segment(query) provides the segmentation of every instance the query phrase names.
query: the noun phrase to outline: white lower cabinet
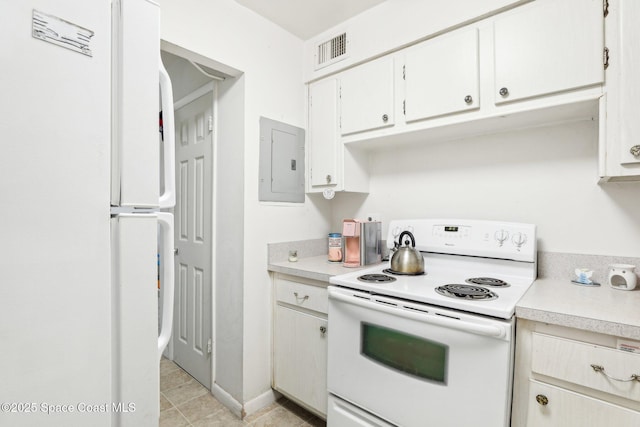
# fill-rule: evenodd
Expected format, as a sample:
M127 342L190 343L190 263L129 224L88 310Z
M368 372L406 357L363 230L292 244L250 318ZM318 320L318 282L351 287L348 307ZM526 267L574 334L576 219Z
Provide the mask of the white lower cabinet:
M616 349L617 337L518 319L512 423L513 427L555 426L559 427L640 426L640 381L634 379L634 375L640 374L640 354L629 353Z
M309 281L276 274L274 282L275 294L273 345L273 388L297 403L326 419L327 409L327 299L326 283Z
M597 427L603 426L630 427L640 425L640 413L611 403L537 381L530 380L529 393L532 401L528 408L527 426L584 427L590 426Z

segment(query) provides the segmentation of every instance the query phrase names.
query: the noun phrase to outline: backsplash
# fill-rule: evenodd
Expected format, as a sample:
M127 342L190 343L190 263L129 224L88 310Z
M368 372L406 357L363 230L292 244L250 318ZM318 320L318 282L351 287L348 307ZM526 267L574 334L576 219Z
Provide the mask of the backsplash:
M281 262L288 260L289 250L296 250L298 258L312 257L327 254L328 248L328 238L325 238L296 241L272 243L268 243L268 263Z
M298 258L326 255L328 251L328 238L322 238L318 239L314 239L301 241L296 241L273 243L268 244L268 263L281 262L288 260L289 250L297 250L297 254ZM389 250L386 245L386 240L381 241L383 259L389 256Z
M640 267L640 258L598 255L594 255L548 252L538 252L538 278L572 280L576 277L574 272L576 268L587 268L593 271L592 280L599 283L604 283L607 277L608 265L613 264L629 264ZM290 250L297 250L298 258L312 257L327 254L328 242L326 237L324 238L296 241L272 243L268 244L268 263L287 261ZM387 250L385 243L383 241L383 250Z
M548 279L563 279L572 280L576 278L575 271L576 268L586 268L593 271L592 281L604 284L607 278L609 264L628 264L640 266L640 258L612 256L579 254L546 252L538 252L538 277Z

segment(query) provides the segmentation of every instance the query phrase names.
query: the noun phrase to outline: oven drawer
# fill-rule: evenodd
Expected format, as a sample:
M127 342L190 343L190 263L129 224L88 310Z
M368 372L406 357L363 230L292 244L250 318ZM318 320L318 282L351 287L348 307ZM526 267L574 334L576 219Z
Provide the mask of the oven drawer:
M329 394L328 401L328 415L327 422L333 425L337 425L343 427L394 427L394 425L387 422L333 395Z
M532 342L532 372L555 378L632 400L640 400L640 382L632 379L632 375L640 375L640 354L627 353L619 350L567 339L554 337L538 333L533 333Z
M276 301L303 308L326 314L328 310L328 297L326 287L311 285L292 281L279 277L275 279L276 291Z

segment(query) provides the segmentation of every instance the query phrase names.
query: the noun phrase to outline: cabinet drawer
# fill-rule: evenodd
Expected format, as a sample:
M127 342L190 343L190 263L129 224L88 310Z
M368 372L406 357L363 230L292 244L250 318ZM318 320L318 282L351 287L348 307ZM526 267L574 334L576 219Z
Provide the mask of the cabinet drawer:
M586 427L613 426L640 426L640 413L635 411L550 385L531 380L529 384L529 408L527 416L527 426Z
M640 400L640 381L634 380L629 381L633 375L640 375L640 354L626 353L619 350L537 333L533 333L532 342L532 372L537 373L633 400ZM602 371L595 370L591 365L603 367Z
M277 301L286 303L294 306L301 307L326 314L328 310L328 296L327 289L324 287L309 285L284 279L276 279L276 297Z

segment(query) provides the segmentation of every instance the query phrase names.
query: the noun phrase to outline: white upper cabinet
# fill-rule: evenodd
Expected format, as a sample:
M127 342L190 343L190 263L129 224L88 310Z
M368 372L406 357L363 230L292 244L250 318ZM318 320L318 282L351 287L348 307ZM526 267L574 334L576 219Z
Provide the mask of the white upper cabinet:
M605 20L602 0L533 0L492 16L480 17L474 22L436 36L425 35L425 39L407 47L403 47L310 84L309 139L310 172L307 191L318 192L329 187L336 191L368 192L367 150L404 144L421 144L479 135L498 130L520 129L552 122L595 120L600 105L600 174L603 179L640 179L640 141L633 140L640 127L640 122L627 119L634 113L640 86L637 82L639 26L635 25L640 15L640 0L619 0L610 3L606 29L608 50L612 56L605 83Z
M368 158L365 151L346 148L340 138L339 127L340 114L339 107L339 81L335 78L328 78L309 84L309 93L308 127L307 150L308 156L307 193L322 192L327 189L337 191L368 192Z
M392 126L394 122L394 77L393 57L388 56L367 63L340 74L341 90L341 134L345 135Z
M607 82L600 109L600 156L599 173L603 181L629 180L640 181L640 120L638 120L638 99L640 99L640 82L638 70L640 66L640 17L640 2L636 0L619 0L610 3L607 21L607 46L611 52L610 64L607 70Z
M479 109L480 103L479 80L479 44L477 28L471 27L429 40L407 51L405 58L405 117L407 122L440 116L447 114Z
M320 81L309 86L309 157L310 187L335 187L339 179L338 175L339 149L340 144L338 130L338 82L334 77Z
M604 43L603 10L602 0L536 0L496 18L494 22L495 103L497 104L540 96L600 84L604 81L603 56Z

